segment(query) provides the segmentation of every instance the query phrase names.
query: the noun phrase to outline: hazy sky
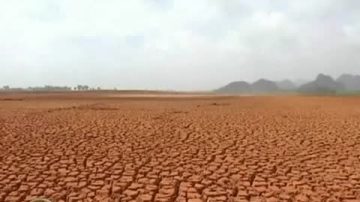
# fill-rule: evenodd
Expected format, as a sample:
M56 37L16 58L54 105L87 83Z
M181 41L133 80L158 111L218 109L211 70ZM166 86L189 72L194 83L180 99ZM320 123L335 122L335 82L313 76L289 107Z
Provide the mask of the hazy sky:
M320 71L336 77L343 72L352 73L360 73L360 0L165 0L0 0L0 85L23 86L48 84L53 85L66 85L87 84L93 86L139 89L162 89L195 90L213 89L235 80L252 81L262 77L278 80L285 79L314 78Z

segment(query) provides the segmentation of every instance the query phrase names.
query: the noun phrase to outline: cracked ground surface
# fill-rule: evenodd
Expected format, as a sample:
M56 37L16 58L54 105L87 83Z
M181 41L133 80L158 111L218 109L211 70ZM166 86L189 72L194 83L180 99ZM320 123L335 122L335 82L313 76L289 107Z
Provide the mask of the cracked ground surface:
M29 201L37 197L46 197L56 201L153 201L166 202L170 201L187 202L216 201L360 201L360 98L346 97L239 97L125 98L97 95L88 96L72 95L12 96L2 95L0 101L0 201Z

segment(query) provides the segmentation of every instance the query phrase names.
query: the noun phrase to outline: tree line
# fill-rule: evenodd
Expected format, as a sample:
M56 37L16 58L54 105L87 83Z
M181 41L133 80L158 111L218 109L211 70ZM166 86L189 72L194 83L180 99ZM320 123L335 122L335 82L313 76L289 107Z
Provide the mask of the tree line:
M31 87L23 88L11 87L8 85L6 85L1 88L0 89L2 91L88 91L101 90L101 88L100 87L94 88L95 87L90 87L87 85L78 85L74 87L64 86L56 86L48 85L36 87Z

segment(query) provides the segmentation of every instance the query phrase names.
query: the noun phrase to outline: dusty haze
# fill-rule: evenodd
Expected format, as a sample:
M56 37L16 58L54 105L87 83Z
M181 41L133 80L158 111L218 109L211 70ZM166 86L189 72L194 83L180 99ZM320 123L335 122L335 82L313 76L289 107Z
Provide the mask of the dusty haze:
M254 81L259 78L268 78L273 80L292 79L312 79L320 72L336 77L343 73L359 74L360 54L360 3L356 0L321 0L317 1L303 0L286 1L282 0L268 1L236 0L138 0L127 1L49 0L8 1L0 0L0 84L20 87L46 85L71 85L84 84L106 88L137 89L210 90L232 81Z

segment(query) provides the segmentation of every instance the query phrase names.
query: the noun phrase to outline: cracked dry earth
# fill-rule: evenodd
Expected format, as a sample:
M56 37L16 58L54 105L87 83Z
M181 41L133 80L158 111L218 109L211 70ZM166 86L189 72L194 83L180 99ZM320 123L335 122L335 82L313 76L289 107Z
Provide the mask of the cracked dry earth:
M345 97L245 97L151 98L109 98L100 95L88 98L64 95L64 98L28 97L18 100L4 99L0 101L0 201L29 201L38 197L45 197L57 201L156 201L160 202L243 201L360 201L360 98Z

